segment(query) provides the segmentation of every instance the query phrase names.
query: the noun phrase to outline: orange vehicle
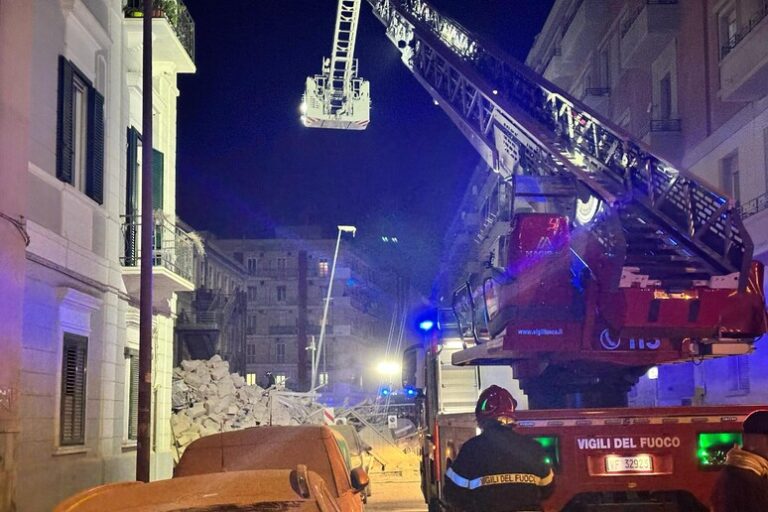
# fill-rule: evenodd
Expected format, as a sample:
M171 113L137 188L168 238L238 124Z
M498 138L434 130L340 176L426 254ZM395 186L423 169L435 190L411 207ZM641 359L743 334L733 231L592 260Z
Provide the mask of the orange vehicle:
M174 470L174 478L234 471L253 470L289 470L300 464L305 465L323 479L336 504L342 512L361 512L363 508L363 492L368 484L368 476L363 468L350 469L347 464L349 450L342 435L325 426L303 425L299 426L273 426L257 427L211 435L198 439L188 446Z
M288 510L299 512L338 512L339 508L324 481L317 473L307 470L306 466L299 466L292 470L271 470L237 471L177 478L145 483L136 481L107 484L83 491L67 499L55 508L53 512L208 512L242 510L257 512Z

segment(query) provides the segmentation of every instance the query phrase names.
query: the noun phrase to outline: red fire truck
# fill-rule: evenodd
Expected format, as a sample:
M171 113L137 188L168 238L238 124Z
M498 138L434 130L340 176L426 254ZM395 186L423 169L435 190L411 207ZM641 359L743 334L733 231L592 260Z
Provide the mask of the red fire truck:
M557 491L546 504L546 511L617 510L704 510L712 480L726 450L739 439L740 424L751 407L627 408L627 392L649 368L661 364L748 353L766 328L762 265L752 261L753 246L733 200L654 153L652 149L455 21L441 14L427 0L367 0L407 67L498 176L498 189L476 235L477 251L459 250L471 275L453 296L452 319L429 319L424 344L406 352L407 383L420 390L424 492L431 511L439 510L443 472L463 442L475 433L473 419L469 416L480 388L496 382L525 393L530 411L519 412L520 427L544 444L556 472ZM361 129L368 125L368 87L357 75L353 56L359 1L340 0L333 54L320 75L308 81L304 121L308 126ZM493 255L481 272L474 263L474 252Z

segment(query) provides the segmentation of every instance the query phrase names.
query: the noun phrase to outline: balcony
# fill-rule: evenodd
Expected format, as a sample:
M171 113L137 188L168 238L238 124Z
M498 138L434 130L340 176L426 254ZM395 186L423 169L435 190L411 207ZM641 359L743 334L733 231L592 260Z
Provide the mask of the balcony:
M270 325L268 331L270 335L293 335L297 334L298 330L297 325Z
M606 87L589 87L584 90L585 93L582 101L588 106L600 113L606 116L610 105L610 88Z
M721 50L720 74L721 84L721 98L725 101L754 101L766 95L766 89L765 85L768 80L768 31L768 1L765 1L760 9L751 16L746 26L733 37Z
M177 73L194 73L196 69L194 60L195 26L192 18L182 0L154 0L153 21L153 60L160 62L169 62L175 64ZM143 40L143 0L127 0L123 9L125 17L124 24L126 31L126 43L129 48L138 47Z
M673 162L678 161L682 157L683 143L681 131L682 125L680 119L651 119L638 133L638 138L644 138L654 151L658 152L667 159Z
M739 205L738 210L743 220L754 215L768 208L768 192Z
M620 25L621 47L621 59L623 68L643 68L649 66L656 59L667 44L671 41L678 29L680 21L680 8L678 0L646 0L641 2L625 16Z
M588 54L594 47L605 32L605 28L610 19L608 15L608 3L603 0L575 0L572 12L564 19L561 44L563 61L574 62L579 65L583 63L582 56Z
M168 311L168 301L175 292L194 290L194 251L201 251L200 243L189 236L187 232L163 215L161 211L156 211L154 222L154 231L152 251L153 257L153 307L162 311ZM120 259L123 278L128 294L135 299L139 300L141 249L140 244L142 225L140 216L123 217L123 226L124 254Z

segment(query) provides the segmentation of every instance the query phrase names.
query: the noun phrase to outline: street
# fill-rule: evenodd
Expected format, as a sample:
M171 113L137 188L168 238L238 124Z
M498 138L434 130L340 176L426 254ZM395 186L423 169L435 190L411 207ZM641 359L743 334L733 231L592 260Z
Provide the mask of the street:
M366 511L409 512L418 512L428 510L423 500L418 480L411 481L373 482L373 493L369 498L366 507Z

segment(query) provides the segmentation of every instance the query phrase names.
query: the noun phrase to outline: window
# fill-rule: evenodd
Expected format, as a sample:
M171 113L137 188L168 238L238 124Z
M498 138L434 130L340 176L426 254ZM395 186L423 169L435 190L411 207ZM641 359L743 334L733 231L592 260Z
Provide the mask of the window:
M253 286L248 286L248 290L247 295L249 301L253 301L257 300L257 287Z
M277 339L275 345L275 361L278 363L284 363L285 361L286 344L283 340Z
M257 322L257 318L256 315L249 315L247 321L247 334L255 334Z
M285 302L287 297L287 291L286 286L282 285L276 287L277 301L280 302Z
M318 272L320 277L324 277L328 276L329 272L329 264L327 259L323 258L318 260Z
M249 385L255 385L257 384L256 373L247 373L246 376L246 384Z
M63 446L84 444L85 440L86 375L87 351L88 338L65 332L63 341L61 395L60 414L60 444Z
M737 13L734 5L732 4L721 11L718 16L718 27L721 51L721 55L725 56L736 43L736 40L738 36L738 28Z
M257 259L252 257L249 257L247 262L248 272L251 275L256 275L257 271Z
M136 440L138 428L138 398L139 376L139 359L137 350L129 349L125 349L125 431L127 440Z
M749 367L749 358L745 355L740 356L732 356L728 358L729 368L729 374L731 383L731 390L738 393L748 393L750 390Z
M318 378L319 376L319 384L322 385L327 385L329 381L327 372L320 372Z
M284 389L287 380L287 376L285 374L277 373L275 374L274 375L275 381L275 385L277 389Z
M672 83L670 74L666 73L659 82L659 119L667 120L672 118Z
M248 343L246 346L246 364L256 364L256 345L252 343ZM254 378L255 380L255 373Z
M91 82L66 58L59 56L59 74L57 120L57 150L56 171L58 179L72 185L99 204L103 204L104 134L104 97L93 87Z
M736 201L740 201L740 196L738 151L735 151L720 160L720 164L721 186L726 193L733 197Z
M286 258L277 258L277 269L280 271L285 271L286 267Z

